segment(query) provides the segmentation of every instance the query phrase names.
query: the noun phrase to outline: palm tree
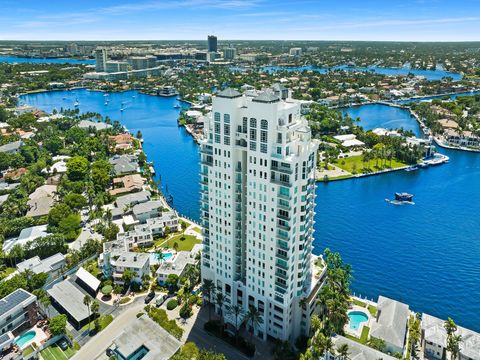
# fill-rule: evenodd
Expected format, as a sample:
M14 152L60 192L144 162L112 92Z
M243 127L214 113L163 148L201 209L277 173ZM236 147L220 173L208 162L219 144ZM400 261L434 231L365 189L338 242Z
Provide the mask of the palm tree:
M458 334L453 334L448 338L447 339L447 348L446 348L451 354L451 360L453 360L457 359L460 349L460 342L462 342L462 335Z
M90 331L90 305L92 302L92 298L89 294L85 294L83 301L83 304L87 307L88 313L88 323L89 321L88 327Z
M235 317L235 337L237 341L238 339L238 332L239 328L238 323L239 318L243 315L244 312L242 307L240 305L236 304L237 305L229 306L227 308L227 312L228 310L229 314Z
M452 318L448 317L448 318L444 323L444 327L447 333L447 335L451 335L452 334L457 330L457 326Z
M253 334L255 331L256 327L263 323L263 319L261 313L255 306L251 305L250 307L249 305L249 309L245 316L247 323L250 323L251 329L252 330L250 334L250 342L252 342L252 338Z
M337 352L339 356L340 356L342 360L347 360L348 358L349 353L349 349L348 344L345 343L340 345L337 348Z
M204 279L202 286L202 291L203 295L207 298L209 309L209 321L211 321L211 308L212 292L214 291L215 287L214 283L212 280L208 279Z
M225 297L221 291L220 291L216 293L215 298L215 302L218 306L220 311L220 317L222 325L222 332L223 330L223 306L225 301Z

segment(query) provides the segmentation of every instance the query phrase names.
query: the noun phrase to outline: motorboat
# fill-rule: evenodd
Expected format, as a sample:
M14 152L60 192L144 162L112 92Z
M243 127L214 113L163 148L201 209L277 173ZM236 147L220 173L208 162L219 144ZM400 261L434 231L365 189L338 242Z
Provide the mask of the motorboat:
M410 202L413 200L413 195L405 192L401 193L397 193L399 192L395 193L395 200L399 201L403 201Z

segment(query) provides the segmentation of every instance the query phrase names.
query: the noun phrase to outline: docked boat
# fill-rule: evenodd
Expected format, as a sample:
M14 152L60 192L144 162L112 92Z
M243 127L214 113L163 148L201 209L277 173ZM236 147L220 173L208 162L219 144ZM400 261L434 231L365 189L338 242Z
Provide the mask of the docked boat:
M74 104L75 107L78 107L79 106L79 102L77 98Z
M176 109L180 108L180 105L179 104L175 104L174 107Z
M405 171L409 172L418 170L418 167L416 165L412 165L414 166L411 166L405 169Z
M401 193L395 193L395 200L400 201L411 202L413 199L413 195L405 192Z

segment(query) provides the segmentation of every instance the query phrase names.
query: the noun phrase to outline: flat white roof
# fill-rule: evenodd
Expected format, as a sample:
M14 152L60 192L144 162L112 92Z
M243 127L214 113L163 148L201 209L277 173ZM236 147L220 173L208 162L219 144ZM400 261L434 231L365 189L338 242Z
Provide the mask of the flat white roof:
M77 278L78 278L95 291L97 291L100 285L101 281L99 280L87 271L82 267L80 267L76 273Z

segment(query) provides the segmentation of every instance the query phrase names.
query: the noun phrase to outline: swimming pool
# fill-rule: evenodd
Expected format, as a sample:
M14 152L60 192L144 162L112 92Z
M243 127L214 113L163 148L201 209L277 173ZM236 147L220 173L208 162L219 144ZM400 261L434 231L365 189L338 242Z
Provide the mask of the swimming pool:
M36 334L35 330L31 330L19 336L15 341L16 344L21 348L22 348L29 342L35 338Z
M158 253L151 253L150 256L150 260L151 264L156 264L160 262L159 255ZM162 262L169 261L173 257L173 253L169 252L163 252L163 258Z
M358 311L353 311L348 313L349 321L349 326L350 330L358 330L361 324L362 323L368 321L368 317L364 312Z

